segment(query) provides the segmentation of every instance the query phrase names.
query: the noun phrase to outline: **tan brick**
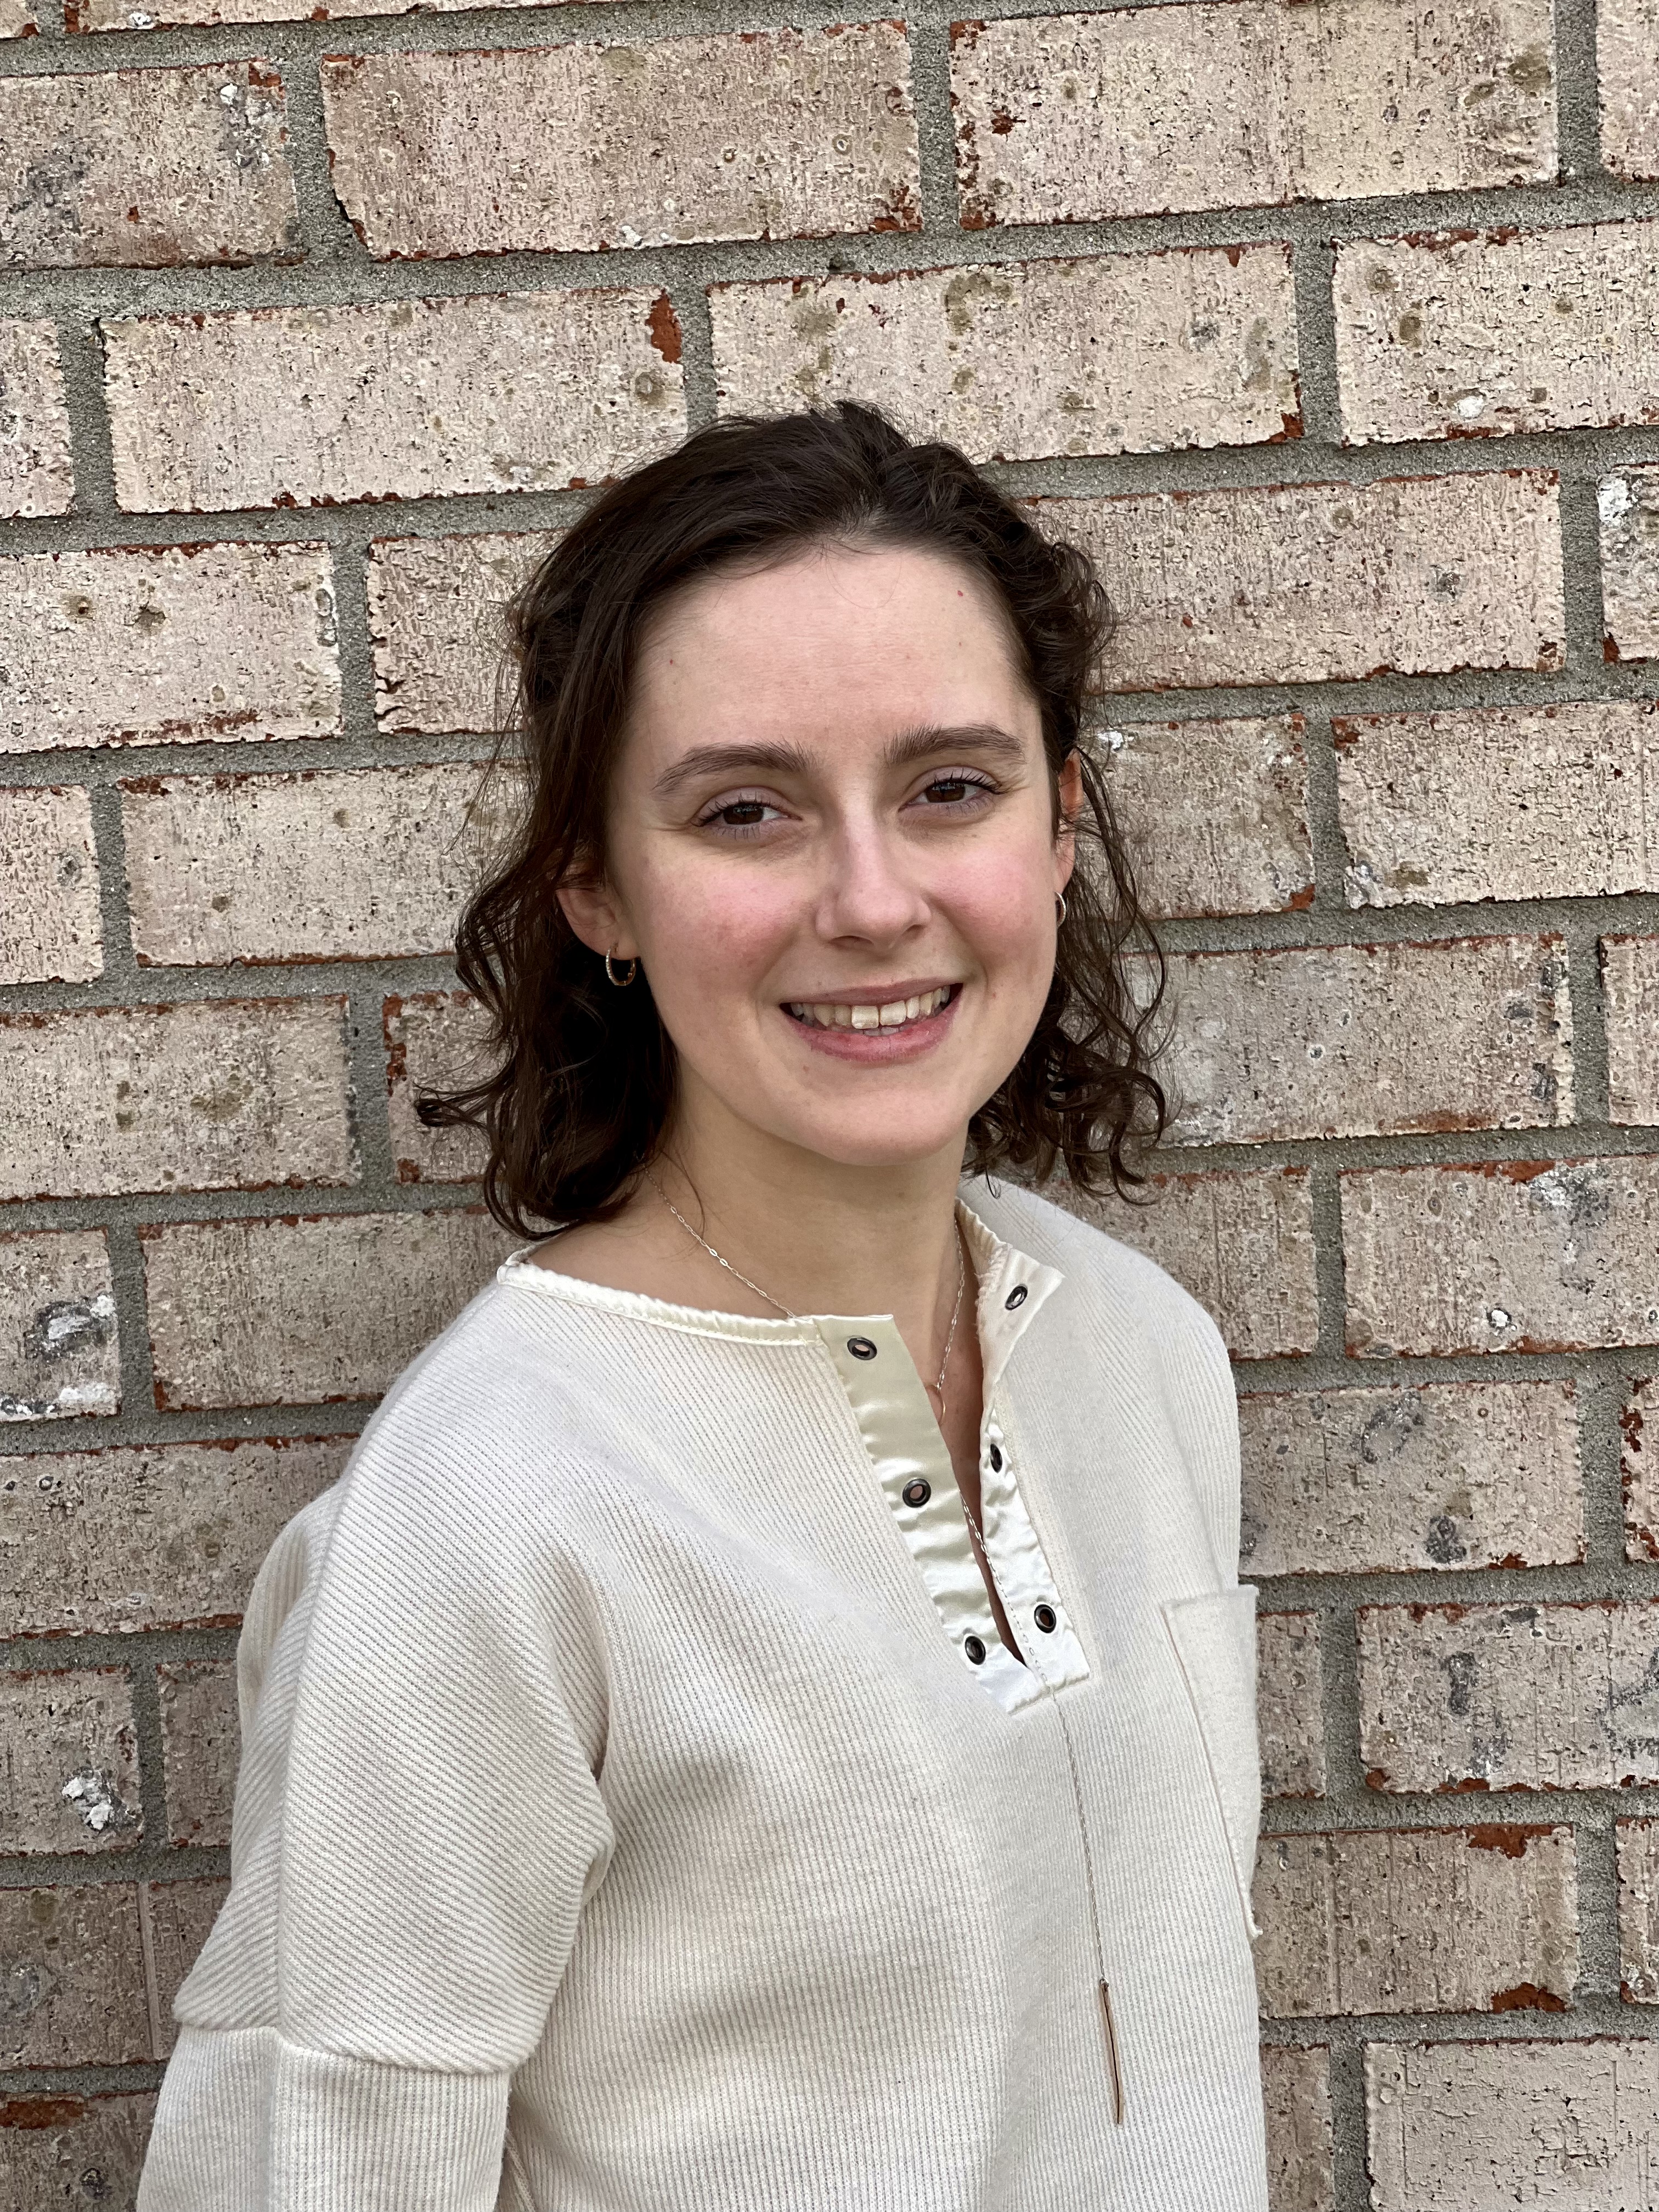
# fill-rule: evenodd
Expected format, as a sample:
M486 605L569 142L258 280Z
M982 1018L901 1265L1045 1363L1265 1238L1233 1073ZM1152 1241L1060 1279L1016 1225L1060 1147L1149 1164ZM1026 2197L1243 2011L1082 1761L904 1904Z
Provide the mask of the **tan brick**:
M1601 144L1604 161L1616 174L1636 179L1659 179L1659 0L1597 0L1596 42L1601 112Z
M1093 555L1120 621L1103 667L1112 691L1364 678L1389 669L1409 674L1465 666L1555 669L1563 660L1563 576L1555 480L1539 471L1346 484L1312 484L1042 501L1038 519L1060 537L1077 539Z
M98 878L89 794L81 787L0 787L0 984L58 979L82 981L100 974L103 964Z
M1262 2014L1269 2018L1420 2012L1563 2010L1570 2003L1577 1972L1576 1873L1572 1833L1566 1828L1504 1826L1443 1830L1370 1831L1267 1837L1259 1847L1255 1907L1263 1931L1255 1953Z
M161 1665L157 1675L165 1762L169 1841L175 1844L228 1845L240 1750L236 1670L233 1662L203 1660Z
M1176 1143L1232 1143L1436 1130L1557 1126L1574 1119L1571 1018L1564 940L1550 937L1175 955L1170 962L1170 1030L1160 1071L1176 1110L1169 1134Z
M501 694L508 643L505 614L507 604L563 533L547 532L380 540L371 548L368 581L369 627L374 649L376 721L387 732L489 732L501 727L511 698Z
M485 1064L482 1048L489 1030L481 1009L467 994L429 993L386 999L383 1014L388 1061L388 1110L392 1150L400 1183L468 1182L481 1175L488 1157L488 1143L483 1133L466 1127L433 1129L422 1126L414 1111L416 1097L427 1089L448 1087L473 1078Z
M1613 662L1659 658L1659 469L1630 469L1601 480L1598 491L1605 658Z
M1305 1171L1296 1169L1257 1174L1203 1174L1154 1176L1146 1192L1133 1202L1086 1195L1058 1182L1046 1194L1166 1268L1214 1316L1234 1358L1246 1359L1310 1352L1317 1346L1318 1320L1310 1194Z
M143 1238L158 1404L177 1407L327 1402L380 1395L409 1360L488 1279L514 1244L480 1209L436 1212L189 1224L144 1229Z
M1176 4L1153 15L1138 9L953 25L951 74L962 219L965 226L1089 220L1173 211L1553 181L1556 165L1551 15L1546 0L1500 0L1484 9L1364 0L1312 10L1279 0L1231 0L1231 4Z
M1618 1875L1621 1993L1626 2002L1659 2004L1659 1823L1650 1819L1616 1821L1615 1826Z
M66 513L75 501L70 431L54 326L49 320L0 320L0 515L40 516Z
M1511 228L1352 241L1336 249L1337 358L1345 438L1350 443L1659 422L1659 362L1651 340L1659 295L1655 272L1659 224L1632 221L1522 233Z
M152 29L182 25L261 24L282 21L326 21L422 12L447 12L473 4L473 0L150 0L149 7L134 6L131 0L65 0L65 15L70 30L85 33ZM562 4L560 0L495 0L495 4L510 7ZM602 5L602 0L589 0L589 5Z
M1243 1453L1242 1565L1252 1576L1529 1566L1567 1563L1584 1557L1583 1504L1579 1474L1577 1396L1572 1382L1547 1381L1247 1395L1238 1403Z
M398 52L323 58L321 73L333 188L370 252L381 258L439 257L515 251L580 251L740 239L801 237L920 228L920 173L907 39L902 23L879 22L605 45L584 43L488 52Z
M0 1234L0 1423L116 1413L120 1409L120 1375L116 1304L108 1249L102 1231Z
M241 1003L202 1001L169 1006L112 1007L0 1016L0 1199L112 1194L128 1191L342 1184L354 1179L343 999Z
M884 406L916 434L947 439L981 461L1243 444L1300 434L1294 299L1288 246L1273 244L933 270L902 275L805 276L710 288L715 363L722 411L774 412L852 397Z
M568 488L617 476L671 449L686 430L679 331L665 295L644 289L395 301L334 307L278 307L104 324L117 502L128 511L204 510Z
M1455 903L1475 900L1591 896L1659 888L1659 823L1650 826L1643 792L1659 768L1659 706L1645 702L1595 702L1340 719L1334 722L1341 821L1350 857L1346 873L1349 907Z
M1318 1617L1312 1613L1262 1613L1258 1623L1258 1716L1264 1797L1316 1797L1326 1792L1326 1770L1321 1703L1320 1632Z
M104 1452L12 1456L0 1462L0 1632L7 1636L122 1633L161 1627L222 1626L238 1621L258 1566L287 1520L338 1476L352 1439L302 1439L121 1448Z
M0 2099L0 2203L20 2208L69 2207L94 2185L111 2208L133 2205L156 2104L155 2092L136 2094L89 2097L58 2094Z
M336 648L335 606L327 546L303 543L281 545L226 544L36 554L0 560L0 753L173 740L313 738L335 734L340 725L340 682Z
M0 1981L9 2000L0 2017L0 2063L24 2068L143 2062L154 2056L137 1893L133 1884L0 1889Z
M143 965L189 965L406 956L447 951L461 902L476 881L479 848L503 817L489 793L476 809L483 769L464 761L430 766L340 772L144 780L123 787L133 947Z
M1131 723L1099 732L1107 787L1130 854L1143 907L1156 919L1286 910L1312 903L1314 868L1307 813L1307 773L1302 717L1293 715L1185 723Z
M157 267L296 256L301 242L293 179L288 161L283 81L269 63L243 60L188 68L15 76L0 84L0 266L41 268L110 264Z
M1328 2051L1326 2047L1269 2045L1261 2049L1261 2070L1267 2141L1268 2212L1335 2212L1334 2155L1328 2077Z
M1621 1468L1626 1559L1659 1561L1659 1376L1632 1380L1620 1416L1622 1433Z
M38 32L40 27L37 11L28 0L0 0L0 38L20 37Z
M1646 1125L1659 1121L1659 937L1618 937L1601 939L1602 985L1607 1042L1610 1121L1620 1125Z
M1364 1356L1514 1350L1533 1352L1659 1343L1659 1296L1651 1259L1659 1238L1659 1158L1632 1157L1551 1162L1512 1161L1352 1173L1341 1177L1350 1350Z
M1635 2212L1653 2197L1654 2112L1659 2106L1659 2041L1524 2041L1506 2039L1475 2043L1379 2044L1366 2046L1369 2162L1376 2212Z
M229 1890L228 1881L212 1880L150 1883L142 1886L139 1902L148 1916L155 1975L153 2026L155 2058L162 2060L171 2053L178 2035L172 2014L173 2002L185 1978L193 1966Z
M89 1852L132 1846L143 1835L138 1750L128 1674L124 1668L20 1671L0 1676L0 1849L9 1852Z

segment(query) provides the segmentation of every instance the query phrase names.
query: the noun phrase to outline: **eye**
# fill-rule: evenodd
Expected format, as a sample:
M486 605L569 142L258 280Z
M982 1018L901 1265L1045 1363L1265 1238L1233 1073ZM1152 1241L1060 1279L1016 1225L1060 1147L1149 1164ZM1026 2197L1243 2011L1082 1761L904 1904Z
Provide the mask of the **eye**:
M918 796L921 803L931 809L971 808L995 795L996 787L993 780L970 770L944 771L931 777Z
M765 828L770 821L782 819L781 811L763 796L740 794L715 801L697 817L697 828L709 828L742 835Z

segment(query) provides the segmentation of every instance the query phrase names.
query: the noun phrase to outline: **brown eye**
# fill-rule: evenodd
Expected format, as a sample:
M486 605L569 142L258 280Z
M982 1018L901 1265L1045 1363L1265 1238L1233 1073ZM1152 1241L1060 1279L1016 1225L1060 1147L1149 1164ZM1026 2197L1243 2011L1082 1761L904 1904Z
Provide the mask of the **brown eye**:
M749 826L758 824L766 811L761 802L752 800L735 803L720 810L718 818L731 826Z

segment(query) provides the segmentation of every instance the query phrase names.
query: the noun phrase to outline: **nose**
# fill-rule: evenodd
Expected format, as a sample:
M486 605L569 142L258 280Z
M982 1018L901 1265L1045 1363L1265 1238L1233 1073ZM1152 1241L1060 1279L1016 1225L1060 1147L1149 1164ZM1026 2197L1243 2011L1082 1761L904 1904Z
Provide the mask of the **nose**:
M932 915L931 904L916 877L915 859L902 838L886 836L879 822L845 823L829 851L827 873L819 903L818 928L825 940L889 948L926 925Z

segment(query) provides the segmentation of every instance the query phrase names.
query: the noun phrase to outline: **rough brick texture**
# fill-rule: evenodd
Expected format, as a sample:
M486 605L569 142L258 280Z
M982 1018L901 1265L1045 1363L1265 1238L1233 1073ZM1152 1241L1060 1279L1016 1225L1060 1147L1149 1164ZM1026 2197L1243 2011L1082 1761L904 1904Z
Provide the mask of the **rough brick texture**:
M1099 732L1108 788L1130 853L1143 905L1157 919L1285 910L1310 904L1314 890L1302 718L1291 716L1192 723L1132 723Z
M1297 433L1301 425L1290 249L1273 244L941 270L896 276L805 278L714 288L710 294L720 399L724 409L763 413L853 397L884 404L917 434L944 437L981 460L1256 443Z
M1261 1844L1255 1888L1255 1911L1264 1930L1255 1954L1262 2011L1271 2018L1391 2013L1564 2009L1570 2002L1578 1967L1573 1837L1566 1828L1487 1826L1462 1830L1369 1831L1269 1837Z
M28 0L0 0L0 38L21 37L39 31L38 12Z
M89 795L82 787L0 788L0 985L59 978L81 982L98 975L103 965L98 876Z
M130 1883L0 1888L0 1972L13 1999L0 2019L0 2063L15 2069L148 2061L155 2056L137 1888Z
M1659 1376L1649 1376L1631 1382L1620 1414L1622 1487L1624 1498L1626 1557L1632 1559L1659 1560Z
M64 514L73 502L74 487L70 428L55 330L50 322L37 320L0 321L0 515L33 516Z
M1659 1121L1659 938L1607 937L1601 941L1604 1006L1608 1054L1609 1119L1624 1125L1650 1125Z
M222 1879L152 1882L140 1887L140 1904L149 1918L150 1948L154 1962L152 2029L157 2058L165 2057L173 2049L178 2033L171 2014L173 1998L200 1951L228 1893L228 1883Z
M1650 1820L1632 1820L1616 1823L1616 1849L1619 1888L1620 1952L1621 1994L1628 2003L1659 2004L1659 1823Z
M111 2205L132 2205L156 2101L153 2092L88 2097L33 2094L0 2100L0 2200L21 2207L73 2205L76 2195L95 2186Z
M106 323L107 386L118 502L130 511L201 510L564 488L619 473L672 447L685 430L679 331L665 294L612 289L390 301L334 308L276 308Z
M1627 470L1602 480L1598 491L1605 655L1610 660L1637 660L1659 657L1659 470Z
M1555 1126L1573 1119L1571 1030L1565 945L1561 939L1489 939L1436 945L1396 945L1182 957L1170 964L1170 1036L1164 1076L1176 1109L1170 1134L1179 1143L1227 1143L1434 1130ZM1435 1036L1435 1050L1423 1050L1425 1034Z
M0 1676L0 1723L7 1748L0 1775L0 1850L24 1853L82 1853L131 1847L143 1834L137 1744L128 1674L123 1668L21 1671Z
M1659 0L1601 0L1597 11L1597 60L1601 108L1601 144L1604 161L1615 173L1634 179L1659 179Z
M371 550L368 582L369 627L374 651L376 722L386 732L487 732L499 728L512 710L504 659L507 647L505 605L559 538L556 532L503 533L380 541Z
M437 257L514 251L587 251L728 239L806 237L919 227L919 179L908 46L902 24L876 23L609 45L573 44L498 52L384 53L325 58L321 73L335 190L370 252L379 257Z
M1317 1616L1310 1613L1267 1613L1258 1621L1258 1719L1265 1797L1316 1797L1325 1794L1326 1767L1320 1709L1320 1633Z
M65 0L70 28L84 32L142 30L181 25L248 24L294 20L315 21L421 12L446 12L474 4L474 0L338 0L338 4L329 4L329 0L151 0L149 7L134 7L129 0ZM492 5L508 8L560 4L560 0L492 0Z
M1328 2050L1322 2046L1267 2045L1261 2053L1264 2104L1267 2137L1269 2212L1334 2212L1334 2180Z
M162 1665L156 1671L162 1730L169 1841L175 1844L228 1845L240 1747L235 1668L232 1662L203 1660Z
M116 1303L106 1239L101 1231L0 1233L0 1423L116 1413L120 1407L120 1374Z
M476 1076L483 1065L487 1029L481 1011L466 994L434 992L386 1000L383 1011L388 1074L388 1116L397 1174L400 1183L466 1182L481 1174L489 1152L483 1134L466 1127L428 1128L417 1119L415 1104L424 1091L453 1087Z

